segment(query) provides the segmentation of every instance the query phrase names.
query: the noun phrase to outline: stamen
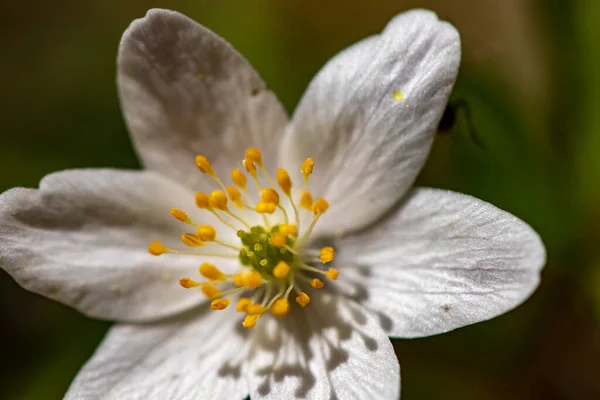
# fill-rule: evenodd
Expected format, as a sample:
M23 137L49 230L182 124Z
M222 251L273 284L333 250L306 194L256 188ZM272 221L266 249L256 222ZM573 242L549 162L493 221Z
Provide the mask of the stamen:
M148 251L149 253L155 256L159 256L165 253L169 253L169 249L167 248L161 243L157 241L155 241L149 244Z
M220 297L222 294L220 290L215 286L212 284L208 283L204 283L203 285L202 283L201 290L202 292L207 298L212 299L216 297Z
M329 263L329 262L333 261L335 254L334 248L329 246L327 247L323 247L320 251L320 259L323 264Z
M301 192L300 205L302 207L308 210L310 210L311 207L313 203L313 198L310 192L309 192L305 190Z
M262 156L261 151L255 148L248 148L246 151L246 159L247 159L253 162L257 165L260 165L262 162Z
M276 316L277 317L282 317L288 314L289 312L289 304L288 300L284 298L281 298L276 300L270 308L272 314Z
M204 242L197 236L194 234L190 233L186 233L181 235L181 240L186 246L194 248L204 246Z
M281 248L285 246L286 244L286 235L284 235L280 233L273 235L270 240L270 244L274 247L277 248Z
M310 303L310 298L305 292L301 292L296 298L296 301L300 306L304 307Z
M255 211L260 214L273 214L276 210L276 205L272 203L262 202L258 202L260 203L257 203Z
M277 206L278 205L280 200L279 195L276 190L275 190L271 188L265 188L260 191L260 196L261 202L267 203L271 203Z
M241 298L240 298L237 304L236 309L237 312L247 312L248 307L251 303L251 300L248 298L243 297Z
M328 272L326 273L326 277L331 280L337 280L339 273L337 269L333 268L329 268Z
M193 223L186 212L176 208L172 208L170 212L173 217L182 222L189 224L193 224Z
M316 278L315 278L311 280L310 285L314 288L319 289L324 287L324 283L320 280Z
M196 165L200 171L204 173L209 175L214 174L214 171L209 160L205 156L199 155L197 155L195 161L196 161Z
M232 202L240 209L244 209L244 204L241 193L240 192L235 186L228 186L227 189L227 193Z
M216 208L224 211L228 209L227 204L228 200L226 194L219 190L216 190L211 193L210 198L210 204L212 208Z
M275 267L273 270L273 275L277 278L282 279L287 276L290 271L291 267L285 262L284 261L280 261Z
M179 283L182 287L187 289L199 286L200 284L199 282L195 281L190 278L181 278L179 281Z
M199 274L211 281L221 281L225 279L224 274L213 264L206 262L199 267Z
M212 310L223 310L227 308L230 304L230 300L228 299L216 299L211 302L210 306Z
M314 202L310 208L310 211L314 213L315 215L320 214L322 214L327 211L327 210L329 206L328 202L324 199L323 198L319 198Z
M282 224L280 225L279 226L279 231L282 235L289 236L297 237L298 229L296 225L292 224Z
M233 183L242 189L243 190L247 189L246 188L247 180L245 176L242 172L242 171L238 169L233 169L231 175Z
M308 158L302 163L301 167L301 171L304 177L304 189L308 188L307 187L309 178L313 171L314 167L314 162L312 158Z
M257 180L257 175L256 166L254 162L246 158L242 162L244 169L255 179L253 180Z
M277 171L276 176L277 181L279 185L279 186L285 195L289 197L291 194L292 182L290 177L288 173L285 169L281 168L280 167Z
M249 315L258 315L263 314L266 310L267 309L263 306L258 304L251 304L247 307L247 311Z
M243 327L249 329L253 328L256 324L257 321L260 316L261 315L250 315L246 316L243 322Z
M199 225L197 229L197 236L202 240L206 242L210 242L215 240L216 235L216 231L212 226L208 225Z
M197 192L195 195L195 202L198 208L202 209L206 209L210 210L211 208L211 201L210 196L206 194L201 192Z

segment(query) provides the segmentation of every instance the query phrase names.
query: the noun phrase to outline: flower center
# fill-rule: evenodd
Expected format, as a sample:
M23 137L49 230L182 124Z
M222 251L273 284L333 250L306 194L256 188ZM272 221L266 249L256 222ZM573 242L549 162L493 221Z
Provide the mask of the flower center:
M232 229L239 241L227 242L213 225L196 224L185 211L173 208L170 213L178 220L196 228L194 233L184 233L180 240L193 251L167 248L159 242L152 242L149 247L150 254L157 256L168 253L210 257L235 258L239 260L239 270L231 274L223 273L215 264L203 262L197 272L206 279L202 282L186 277L179 280L180 285L185 289L199 288L204 295L210 299L212 310L225 310L231 303L230 296L246 294L237 301L236 311L248 314L243 320L243 327L253 328L260 316L268 310L278 318L288 314L290 307L288 299L293 290L296 295L295 300L302 308L310 304L310 297L302 288L308 286L314 289L324 288L324 282L316 276L337 280L338 271L332 267L326 271L312 265L317 263L326 264L333 260L335 253L333 247L325 247L319 250L310 250L305 247L314 228L319 219L329 206L326 200L321 198L314 201L307 184L315 165L311 158L306 159L301 166L304 184L297 197L297 205L292 192L292 182L288 172L281 168L277 169L276 180L279 188L293 212L293 222L287 210L280 202L280 193L263 165L261 152L254 148L249 148L242 163L245 170L253 180L257 190L254 195L247 186L247 177L240 169L234 169L230 175L234 185L227 187L214 171L209 160L200 154L196 158L196 164L200 171L212 178L223 190L216 190L209 194L200 192L195 195L196 206L214 215L223 225L223 229ZM306 229L302 232L300 213L305 211L312 213L312 220ZM259 180L259 172L269 185L264 187ZM235 211L228 206L230 201L235 207ZM226 252L211 251L214 247ZM206 248L205 253L198 248Z

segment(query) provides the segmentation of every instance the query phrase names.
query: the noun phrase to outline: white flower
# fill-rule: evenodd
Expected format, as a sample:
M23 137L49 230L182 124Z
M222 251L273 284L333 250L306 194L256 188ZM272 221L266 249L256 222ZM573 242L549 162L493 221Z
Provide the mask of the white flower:
M220 37L179 13L152 9L144 18L134 21L122 38L118 61L118 82L123 110L145 171L77 170L54 173L43 179L38 190L15 188L0 196L0 264L22 287L69 305L90 316L118 321L65 395L69 399L242 399L249 393L252 399L308 398L317 399L396 399L399 395L399 366L388 337L415 337L432 335L491 318L517 306L535 290L546 253L538 235L521 220L475 198L447 191L421 188L409 189L424 162L456 76L460 59L460 37L454 28L427 11L415 10L396 16L381 33L362 40L334 57L314 78L290 122L278 100L244 58ZM299 221L286 193L288 186L284 172L278 174L279 192L266 191L258 208L266 218L235 207L256 198L257 189L240 200L231 188L229 200L220 192L210 195L244 157L247 170L256 172L263 188L270 187L265 174L275 176L277 166L290 172ZM188 253L222 255L226 257L180 255L178 239L187 226L168 215L172 214L195 229L182 240L189 245L205 245ZM213 299L211 310L200 290L179 286L196 287L199 270L214 286L201 285ZM300 166L307 159L304 169L311 195L327 201L300 199L297 191L305 185ZM237 300L242 289L254 300L229 307L226 299ZM245 233L246 246L217 216ZM323 243L322 260L331 264L321 267L317 245ZM266 228L250 235L245 224ZM237 286L242 286L228 297L220 292ZM255 268L241 273L242 262ZM259 306L262 301L279 319ZM230 216L225 209L241 217L244 223ZM309 241L306 234L318 219Z

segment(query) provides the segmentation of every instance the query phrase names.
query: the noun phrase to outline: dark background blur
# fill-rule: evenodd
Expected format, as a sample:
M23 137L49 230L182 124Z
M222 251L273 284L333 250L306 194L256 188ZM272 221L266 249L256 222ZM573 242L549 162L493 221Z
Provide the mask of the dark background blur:
M6 0L0 6L1 59L0 68L0 144L0 192L14 186L35 187L44 174L63 169L89 166L139 168L121 116L115 85L115 57L120 36L132 19L143 16L149 7L177 9L222 35L249 59L291 112L310 79L329 57L360 38L379 31L398 12L418 6L429 8L456 25L463 38L463 64L452 98L466 100L472 109L472 119L483 148L473 139L463 112L452 134L439 135L419 184L452 189L479 197L513 213L531 224L541 234L549 253L540 288L525 305L499 318L436 337L395 342L402 369L403 399L600 399L600 152L600 0L442 0L420 1L350 0L327 2L314 0L226 1L69 0L22 2ZM11 399L59 399L109 327L109 323L90 320L72 310L21 289L0 270L0 397Z

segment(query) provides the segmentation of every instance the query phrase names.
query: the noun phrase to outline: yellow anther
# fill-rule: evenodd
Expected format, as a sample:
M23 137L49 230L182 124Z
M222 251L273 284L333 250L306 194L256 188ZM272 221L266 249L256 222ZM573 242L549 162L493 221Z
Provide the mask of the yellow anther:
M224 278L224 274L213 264L206 262L199 267L199 273L206 278L211 281L216 281L223 280Z
M206 194L201 192L197 192L195 195L195 202L198 208L203 209L210 209L211 205L210 196Z
M216 231L212 226L208 225L199 225L197 229L197 235L201 240L209 242L214 241L216 236Z
M230 186L226 188L227 192L227 194L233 203L239 208L243 208L244 204L241 193L239 191L235 186Z
M271 188L265 188L260 191L260 196L261 202L275 204L273 205L278 205L280 200L279 195L276 190L275 190Z
M314 168L314 162L312 158L308 158L303 161L303 162L301 166L301 171L305 179L306 181L312 173Z
M315 278L311 280L310 285L314 288L319 289L324 287L324 283L320 280L316 278Z
M234 169L231 173L232 180L234 184L243 189L247 188L246 187L247 180L245 176L242 171L238 169Z
M172 208L170 212L173 217L182 222L189 224L193 223L186 212L176 208Z
M242 273L235 274L232 279L234 284L239 287L247 286L248 280L247 275L242 272Z
M256 169L256 164L247 158L243 160L243 165L244 169L254 177L256 178L257 174Z
M195 281L190 278L182 278L179 280L179 284L184 288L191 288L199 286L200 284L199 282Z
M201 172L212 175L214 172L211 165L210 161L206 157L202 155L197 155L195 161L196 161L196 165Z
M339 276L339 272L337 269L333 268L329 268L328 272L326 273L326 277L331 280L337 280L338 276Z
M257 321L260 316L261 315L249 315L245 317L243 323L243 327L249 329L253 328L256 324Z
M263 202L259 202L256 206L256 212L260 214L273 214L276 210L276 205L272 203Z
M247 280L247 286L250 288L255 288L261 285L262 283L262 276L259 272L253 271L248 275Z
M201 289L202 292L207 298L212 299L221 295L221 291L215 286L209 283L206 283L202 284Z
M169 249L165 247L162 243L156 241L149 244L148 251L151 255L158 256L159 256L165 253L169 252Z
M263 306L258 304L249 304L247 308L247 313L250 315L259 315L263 314L266 310L267 309Z
M181 236L181 240L186 246L193 247L201 247L205 244L204 243L199 237L194 234L190 233L186 233L182 235Z
M297 236L298 233L297 229L297 225L293 224L283 224L279 225L279 231L282 235L287 236Z
M274 302L270 309L272 314L276 316L277 317L282 317L288 314L289 310L289 303L287 299L279 299Z
M328 202L324 199L323 198L319 198L314 202L310 208L310 211L314 213L316 215L326 212L329 206Z
M276 179L280 187L284 193L288 196L290 196L291 192L292 184L291 179L288 173L285 169L279 168L277 171L276 175Z
M320 251L320 259L323 264L329 263L329 262L333 261L335 254L334 248L332 247L323 247Z
M240 298L237 304L236 309L237 312L247 312L248 306L253 303L251 301L249 298L241 297L243 298Z
M286 236L280 233L273 235L270 240L270 244L274 247L277 248L281 248L285 246L286 244Z
M210 306L212 310L223 310L227 308L230 304L230 300L228 299L216 299L211 302Z
M311 207L313 203L313 198L309 191L302 191L300 201L300 206L308 210L310 210Z
M260 166L262 162L262 156L261 151L255 148L248 148L246 151L246 159L247 159L255 163Z
M403 93L400 91L394 91L393 94L394 99L397 101L401 101L404 97Z
M216 190L211 193L210 198L210 203L211 207L216 208L222 210L227 210L227 204L228 200L226 194L219 190Z
M283 261L279 261L279 263L277 264L273 270L273 275L277 278L281 279L287 276L291 268L290 267L287 263Z
M300 306L304 307L310 303L310 298L305 292L301 292L296 298L296 301Z

